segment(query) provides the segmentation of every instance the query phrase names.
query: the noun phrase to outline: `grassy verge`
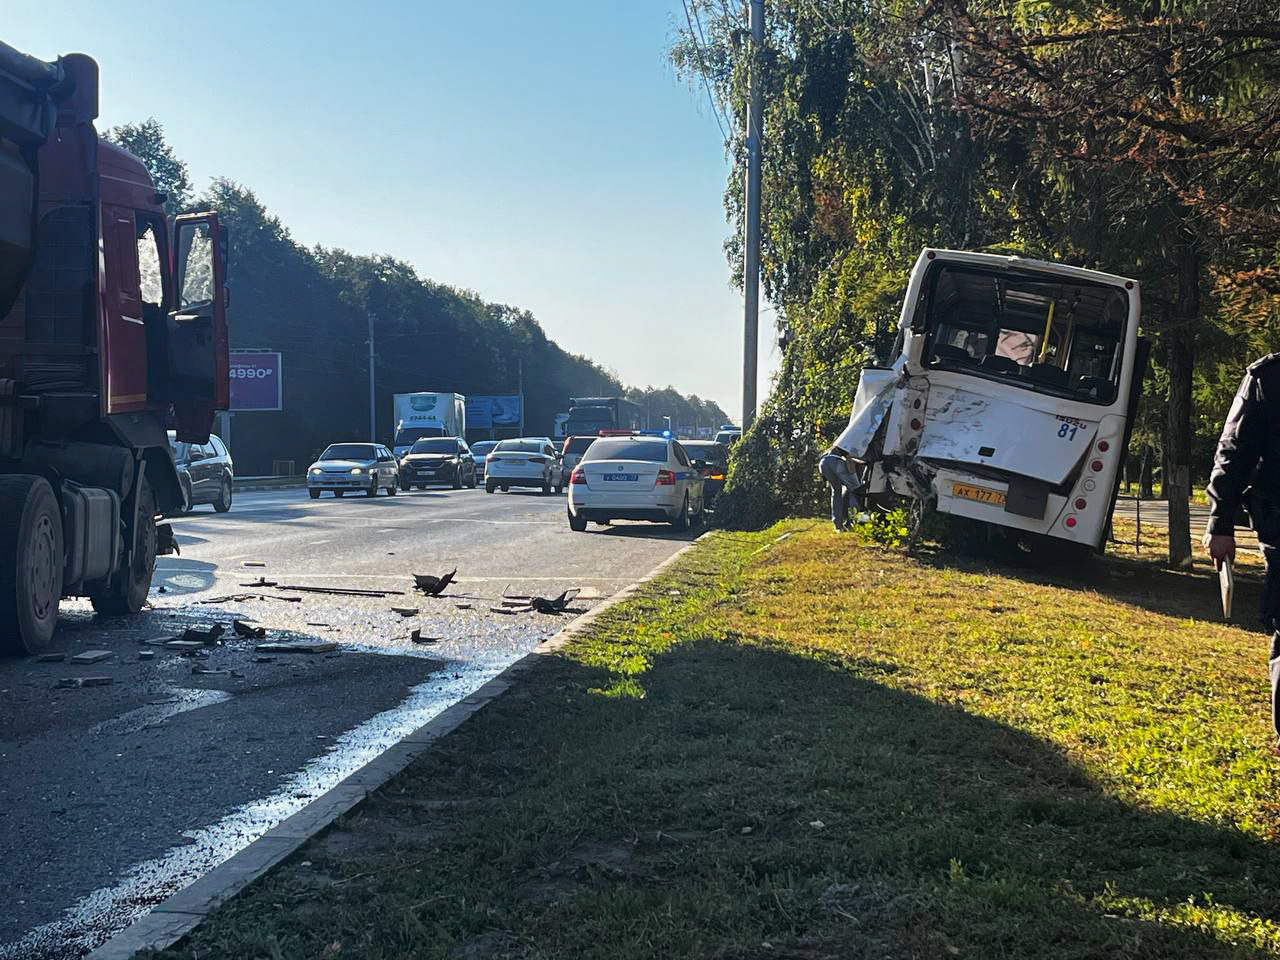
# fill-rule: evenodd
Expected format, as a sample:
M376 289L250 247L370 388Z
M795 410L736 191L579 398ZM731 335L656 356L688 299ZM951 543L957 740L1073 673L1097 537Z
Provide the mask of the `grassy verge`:
M1211 622L1216 601L1212 580L1115 559L1084 582L1060 583L975 562L861 546L818 525L791 523L757 534L717 534L633 600L614 608L584 640L545 664L350 815L219 912L166 958L671 957L1235 957L1280 955L1280 768L1269 750L1263 636Z

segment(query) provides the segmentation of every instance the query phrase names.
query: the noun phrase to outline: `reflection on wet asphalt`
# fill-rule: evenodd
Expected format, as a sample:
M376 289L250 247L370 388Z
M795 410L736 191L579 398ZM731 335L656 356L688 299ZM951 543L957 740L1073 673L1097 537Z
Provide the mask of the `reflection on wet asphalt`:
M79 956L292 814L562 627L570 618L492 613L504 594L557 593L570 586L583 588L582 610L648 571L683 543L663 527L637 527L620 537L570 533L564 520L564 498L447 491L372 500L307 501L301 490L242 495L230 514L196 513L174 521L183 555L162 559L151 594L153 609L132 620L95 618L85 602L65 601L62 634L69 650L110 649L113 659L90 667L23 661L0 662L0 887L13 892L0 919L0 958L47 960ZM279 654L262 663L251 642L227 633L198 660L144 642L234 617L262 624L272 640L339 641L340 651L327 654ZM396 591L384 597L343 597L243 586L262 578L279 583ZM414 593L410 573L443 573L458 567L458 581L445 598ZM62 676L111 675L111 686L53 690ZM420 646L408 638L414 629L438 641ZM245 594L302 597L296 603ZM391 607L417 610L406 618Z

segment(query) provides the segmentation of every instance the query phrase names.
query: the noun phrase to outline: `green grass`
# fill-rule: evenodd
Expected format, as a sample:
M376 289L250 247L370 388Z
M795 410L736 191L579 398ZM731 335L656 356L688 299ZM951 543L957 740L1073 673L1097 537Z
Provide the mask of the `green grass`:
M758 534L714 534L666 576L600 619L584 640L547 661L349 816L216 914L167 958L672 957L1236 957L1280 955L1279 775L1269 745L1264 637L1211 622L1215 600L1212 580L1116 559L1083 581L1063 583L966 560L865 546L818 527L791 522Z

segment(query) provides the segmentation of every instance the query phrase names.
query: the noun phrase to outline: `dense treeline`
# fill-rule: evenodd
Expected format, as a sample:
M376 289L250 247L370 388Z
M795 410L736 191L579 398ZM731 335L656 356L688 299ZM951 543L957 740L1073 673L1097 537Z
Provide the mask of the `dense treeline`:
M1132 2L1013 0L768 0L766 46L756 62L765 88L763 273L766 288L790 340L773 393L736 457L731 483L746 520L817 505L814 459L846 418L861 364L888 344L909 267L922 246L1001 249L1133 275L1144 284L1143 334L1153 342L1153 364L1131 453L1161 479L1171 501L1171 561L1185 563L1191 549L1185 494L1207 474L1215 435L1246 363L1280 346L1280 36L1270 0ZM739 4L691 0L691 26L672 50L675 63L701 83L700 73L733 116L735 169L726 194L730 216L740 227L745 91L750 48ZM739 243L729 242L730 260L740 261Z
M479 295L420 278L411 265L388 256L355 255L341 249L303 248L248 188L226 180L216 180L204 194L195 196L185 166L165 141L159 123L152 121L114 128L107 135L140 157L169 197L169 209L215 209L230 229L231 347L281 350L285 409L279 412L245 413L233 418L231 442L240 474L269 474L275 460L292 460L299 470L329 441L367 438L369 432L367 354L369 314L375 319L377 438L386 443L392 440L392 394L427 389L473 395L516 393L523 377L527 434L551 435L556 413L567 410L567 398L574 395L621 395L625 389L616 375L587 358L567 352L549 338L529 311L484 301ZM679 424L723 422L726 415L716 404L673 391L649 389L628 394L650 397L655 415L670 415Z

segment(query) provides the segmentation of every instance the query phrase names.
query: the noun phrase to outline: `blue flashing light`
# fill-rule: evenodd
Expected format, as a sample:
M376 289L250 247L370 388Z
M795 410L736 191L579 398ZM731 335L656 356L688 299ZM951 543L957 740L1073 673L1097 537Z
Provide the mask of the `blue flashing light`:
M671 430L664 430L661 434L664 438L671 439L672 435Z

